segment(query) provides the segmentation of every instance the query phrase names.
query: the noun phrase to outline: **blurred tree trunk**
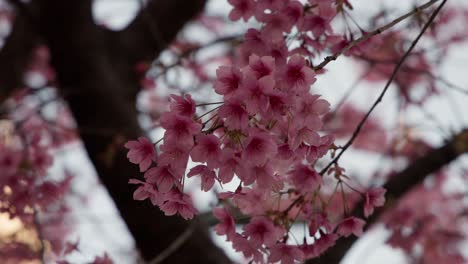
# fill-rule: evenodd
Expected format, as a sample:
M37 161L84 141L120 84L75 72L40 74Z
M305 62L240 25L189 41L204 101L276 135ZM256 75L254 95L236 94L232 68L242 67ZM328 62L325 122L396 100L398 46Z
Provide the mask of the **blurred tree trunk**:
M139 88L139 79L134 70L136 62L153 60L176 35L185 23L203 9L205 0L190 1L176 0L150 1L125 30L118 32L109 31L95 24L92 17L92 0L35 0L26 5L19 1L11 1L17 9L13 30L0 54L0 100L3 101L14 89L22 86L22 76L33 48L42 42L50 48L52 64L57 74L58 87L64 96L76 121L78 130L91 161L95 167L100 179L108 191L133 237L144 260L153 260L189 229L194 231L180 246L177 251L165 259L164 263L229 263L228 259L221 250L213 244L205 226L196 221L191 223L183 220L179 217L165 217L159 210L148 202L133 201L133 190L127 181L140 175L137 167L127 161L122 143L126 140L135 138L144 134L137 121L136 98Z

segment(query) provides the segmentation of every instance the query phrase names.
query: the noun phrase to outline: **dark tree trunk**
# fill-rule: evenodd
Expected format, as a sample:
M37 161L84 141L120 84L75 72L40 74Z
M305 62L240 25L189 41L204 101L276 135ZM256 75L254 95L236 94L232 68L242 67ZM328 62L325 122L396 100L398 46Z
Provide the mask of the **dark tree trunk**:
M2 89L1 97L5 98L13 89L21 86L21 77L29 55L40 37L49 48L51 53L51 63L57 74L58 86L70 108L76 121L78 130L91 161L94 165L101 181L108 191L133 237L143 258L149 260L156 258L185 232L190 228L191 234L176 251L165 259L164 263L226 263L230 262L223 252L213 244L205 226L198 221L188 222L178 217L166 217L159 210L148 202L133 201L133 187L128 184L129 179L139 176L138 167L128 162L125 156L127 151L121 146L125 140L134 139L144 134L137 121L136 98L139 88L139 81L133 66L140 61L153 59L170 42L185 23L204 7L204 1L187 1L177 0L151 1L128 28L121 32L111 32L95 25L91 14L92 0L34 0L34 7L16 2L19 11L14 30L8 41L14 41L20 44L15 50L14 43L6 45L0 54L0 69L7 69L6 61L14 61L15 68L9 69L9 74L0 73L0 82L5 85ZM161 21L165 22L163 27L157 26Z

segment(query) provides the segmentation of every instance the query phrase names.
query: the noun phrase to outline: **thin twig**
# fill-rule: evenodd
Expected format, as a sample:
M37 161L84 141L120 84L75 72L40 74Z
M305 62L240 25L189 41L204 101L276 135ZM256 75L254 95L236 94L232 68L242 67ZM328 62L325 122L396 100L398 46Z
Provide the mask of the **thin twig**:
M178 250L190 237L193 233L195 228L195 223L192 223L192 224L163 251L155 258L148 263L151 264L157 264L161 263Z
M180 65L182 61L182 59L187 57L193 54L194 53L199 51L210 47L216 45L223 43L234 42L241 39L239 38L242 38L238 35L233 35L231 36L227 36L218 38L208 43L201 45L196 46L186 50L180 54L175 62L171 64L164 66L160 66L163 68L162 71L155 75L154 78L158 78L165 74L169 70ZM153 66L158 66L158 61L160 60L155 60L152 65Z
M390 77L378 98L360 122L353 133L351 138L349 140L345 145L342 150L325 168L321 170L320 174L323 175L332 165L337 163L343 154L352 144L358 135L370 115L376 107L382 100L388 89L396 76L398 72L409 55L421 38L426 31L432 23L437 15L445 4L447 0L443 0L443 1L433 13L416 38L408 49L405 53L401 58L398 63L395 67Z
M433 5L434 3L440 0L432 0L414 9L414 10L403 15L397 18L391 22L373 31L368 33L353 41L349 43L346 47L332 55L328 56L318 65L312 68L316 71L323 69L328 63L337 59L340 55L345 53L355 46L367 40L376 35L380 34L385 31L401 22L407 18L422 11L423 10Z
M41 224L39 219L38 210L37 208L33 208L33 214L34 224L38 235L38 239L40 244L40 248L39 252L41 263L44 264L46 263L45 258L45 250L44 237L42 231Z

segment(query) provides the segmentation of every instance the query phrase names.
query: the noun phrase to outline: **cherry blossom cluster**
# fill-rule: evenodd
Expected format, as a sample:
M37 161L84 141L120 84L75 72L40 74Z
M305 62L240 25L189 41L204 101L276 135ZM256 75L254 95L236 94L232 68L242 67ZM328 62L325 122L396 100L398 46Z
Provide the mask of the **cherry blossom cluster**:
M56 149L76 139L76 134L72 127L73 122L68 111L55 97L51 97L53 93L52 89L43 86L54 82L54 73L49 64L49 56L48 49L44 46L39 46L33 53L25 74L25 80L27 87L14 93L11 98L2 104L0 120L0 213L21 222L23 231L30 231L35 233L38 241L45 239L50 246L44 251L47 259L56 259L67 254L67 236L70 232L72 225L65 223L64 219L69 217L69 209L64 202L63 197L69 192L73 177L68 172L64 171L63 178L53 180L48 177L49 170L53 163L53 156ZM40 258L37 245L31 245L19 239L13 238L0 242L0 261L12 262L32 260ZM59 109L54 121L48 121L53 115L45 116L42 112L42 108L49 104L54 104Z
M20 220L24 230L35 230L38 240L48 240L52 254L61 255L65 245L65 236L70 233L70 225L64 225L63 219L68 215L68 209L62 201L63 196L69 191L72 177L68 176L59 181L53 181L46 177L47 172L53 161L51 142L47 139L50 134L38 119L32 118L15 127L13 121L4 119L0 121L0 213L8 215L12 219ZM11 239L0 246L3 261L10 259L19 261L37 259L38 255L35 248L20 240Z
M233 8L228 17L234 20L254 18L263 25L260 29L249 29L244 36L244 41L238 49L240 59L231 65L220 66L216 71L215 92L223 97L222 102L209 104L215 108L202 115L197 115L197 105L190 95L181 96L171 95L170 110L161 115L160 125L165 130L161 146L143 137L126 143L130 162L138 164L145 180L130 179L130 183L139 185L133 196L137 200L149 199L168 216L177 214L186 219L192 218L197 212L184 188L186 178L199 177L202 191L212 190L215 185L223 186L234 181L240 182L237 188L219 193L220 207L214 209L213 213L220 223L214 228L219 235L225 235L235 249L256 263L293 263L317 256L333 245L340 236L360 235L365 223L364 219L348 216L341 220L331 219L327 214L327 206L322 191L327 189L323 176L316 169L317 161L335 147L333 136L323 133L323 118L329 111L329 102L310 92L317 75L309 58L321 50L337 45L330 23L339 8L334 1L311 1L305 5L298 1L229 0ZM381 187L360 193L365 200L365 217L369 216L376 206L383 206L385 192ZM294 238L290 230L294 223L303 223L309 230L301 243ZM249 223L244 225L241 232L236 231L236 221L232 214L237 212L250 218ZM334 174L339 186L343 187L346 178L340 167L334 167ZM300 48L295 48L287 41L294 38L303 43ZM195 164L189 167L189 160Z

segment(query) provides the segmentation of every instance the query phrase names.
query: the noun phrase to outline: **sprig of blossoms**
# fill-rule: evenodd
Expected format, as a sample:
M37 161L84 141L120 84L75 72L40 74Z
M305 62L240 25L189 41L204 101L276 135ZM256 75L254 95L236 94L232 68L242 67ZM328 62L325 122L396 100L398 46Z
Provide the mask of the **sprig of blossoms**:
M323 191L326 187L322 176L315 169L315 163L333 147L334 137L323 133L323 118L329 111L330 103L310 91L317 78L309 58L327 47L331 48L336 42L328 41L333 33L330 23L338 9L331 0L310 1L305 5L298 1L252 0L228 0L233 7L229 17L233 20L254 18L263 24L260 29L249 29L245 35L244 41L238 48L240 58L236 63L219 67L216 72L217 78L213 85L215 92L223 97L223 102L211 111L208 121L202 122L203 116L196 116L196 105L190 96L171 95L170 111L162 114L160 123L165 132L156 159L156 147L144 138L126 144L130 161L139 164L145 181L131 179L131 183L139 185L133 197L138 200L149 199L167 215L179 214L185 219L191 219L197 212L188 195L183 192L186 177L200 177L202 191L209 191L217 184L226 184L237 178L241 183L237 189L217 194L224 208L215 208L213 212L220 223L214 228L219 235L225 235L235 249L258 263L293 263L317 256L333 245L339 236L361 235L365 220L350 216L337 222L328 217ZM302 244L292 238L290 231L292 225L299 221L306 223L312 243L305 238ZM366 204L366 217L372 212L374 207L383 205L383 191L375 190L365 194ZM231 213L234 208L250 218L249 224L244 225L240 233L235 230L235 220ZM303 43L300 49L289 47L285 41L294 28L300 32L296 36L297 40ZM189 158L198 164L187 169ZM320 43L323 47L312 50L312 43ZM336 177L340 185L345 178Z

